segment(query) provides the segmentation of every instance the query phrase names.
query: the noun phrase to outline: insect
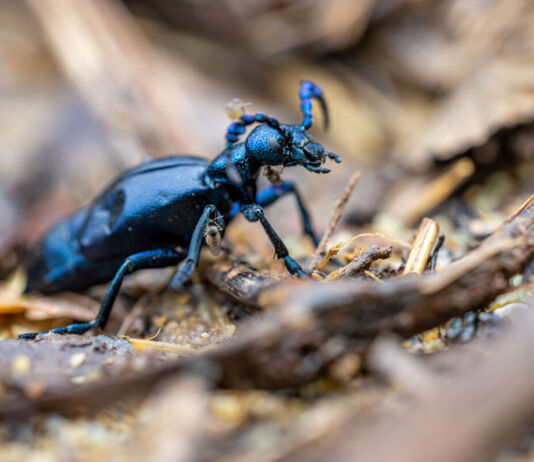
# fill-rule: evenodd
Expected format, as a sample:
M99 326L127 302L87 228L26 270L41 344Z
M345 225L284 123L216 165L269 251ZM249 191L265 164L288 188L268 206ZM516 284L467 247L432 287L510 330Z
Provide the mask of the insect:
M212 220L212 223L207 226L204 234L205 242L210 251L213 256L218 256L221 251L221 247L222 233L224 229L222 225L217 222L217 220Z
M265 216L264 209L286 194L295 195L305 233L318 245L309 214L296 187L291 183L274 184L257 192L257 178L262 167L301 165L313 173L329 173L322 165L328 157L338 163L342 160L335 154L328 152L306 132L313 125L312 99L319 100L327 127L328 123L327 107L320 87L309 81L302 81L299 94L303 121L296 125L284 124L262 113L248 114L237 110L238 119L229 126L226 134L227 146L211 163L201 157L175 156L151 161L123 173L88 206L55 225L36 246L27 264L28 281L26 292L37 291L51 293L67 290L80 291L97 284L111 281L96 318L90 322L78 323L50 330L58 334L81 334L96 326L103 328L106 324L123 279L126 275L141 269L156 268L179 265L170 283L171 288L179 289L193 273L206 237L213 245L224 232L224 227L240 212L248 221L260 223L274 247L277 258L282 259L291 275L306 276L300 265L289 256L287 248ZM243 142L237 143L248 125L257 124ZM22 338L33 338L44 332L21 334Z

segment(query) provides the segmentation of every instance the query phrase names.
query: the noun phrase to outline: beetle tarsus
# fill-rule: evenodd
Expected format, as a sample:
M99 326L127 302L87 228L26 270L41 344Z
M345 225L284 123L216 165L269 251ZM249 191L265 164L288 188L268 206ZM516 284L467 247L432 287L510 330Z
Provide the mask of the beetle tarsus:
M286 267L291 274L296 275L302 278L307 278L308 276L307 274L295 260L289 256L285 256L284 260Z
M94 321L82 323L76 323L63 327L55 328L50 330L37 332L38 333L27 333L19 335L18 338L23 339L35 339L39 335L44 335L50 333L62 335L69 334L76 334L80 335L86 332L97 325L96 319Z
M172 290L177 291L181 290L186 281L190 278L193 273L195 267L195 263L191 260L186 260L183 265L180 266L179 269L172 278L169 284L169 286Z
M29 340L34 339L40 334L42 333L40 332L36 333L27 333L21 334L17 337L20 339L25 339Z

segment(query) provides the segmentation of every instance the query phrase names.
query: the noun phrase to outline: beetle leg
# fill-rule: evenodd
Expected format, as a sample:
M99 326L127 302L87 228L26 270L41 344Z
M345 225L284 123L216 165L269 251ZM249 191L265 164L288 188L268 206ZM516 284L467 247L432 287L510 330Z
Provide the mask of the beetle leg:
M266 207L272 204L285 195L289 193L293 193L295 197L301 216L303 230L304 234L310 236L315 246L317 246L319 242L312 225L310 215L296 187L291 182L285 182L279 185L273 185L266 188L257 193L256 200L259 205L263 207Z
M329 118L328 109L321 88L317 85L310 81L302 81L300 87L299 97L301 101L300 107L304 118L301 125L304 130L308 129L313 125L312 104L312 99L316 99L319 101L324 117L324 129L328 128L329 122Z
M101 305L100 311L94 320L89 322L72 324L68 326L53 329L49 331L44 331L36 333L28 333L20 335L19 338L32 339L38 335L50 332L58 334L81 334L96 326L103 328L107 322L124 277L131 273L141 269L159 268L174 265L180 262L184 258L184 254L171 249L159 249L139 253L129 256L120 267L110 284Z
M284 260L286 267L291 274L296 274L301 277L306 277L307 275L296 261L289 256L287 248L281 239L266 218L262 207L257 204L248 204L242 207L243 216L250 222L260 221L266 233L274 247L277 258Z
M191 276L198 262L201 248L203 242L206 229L213 222L212 215L220 227L224 224L220 218L220 214L214 205L208 205L205 208L196 226L191 239L187 256L180 268L173 277L170 283L170 287L174 290L179 290L182 286Z

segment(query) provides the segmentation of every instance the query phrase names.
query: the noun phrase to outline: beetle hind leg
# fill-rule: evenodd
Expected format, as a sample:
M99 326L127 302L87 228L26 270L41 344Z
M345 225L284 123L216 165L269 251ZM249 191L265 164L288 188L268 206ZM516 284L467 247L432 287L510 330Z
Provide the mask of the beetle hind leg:
M46 333L67 334L82 334L92 328L97 326L103 328L107 322L124 277L129 274L138 270L144 269L159 268L175 265L184 259L184 254L171 249L160 249L156 250L148 251L132 255L125 260L116 273L109 286L101 305L100 311L94 320L86 323L77 323L64 327L56 328L49 331L43 331L36 333L28 333L20 335L19 338L28 339L34 339L37 335Z

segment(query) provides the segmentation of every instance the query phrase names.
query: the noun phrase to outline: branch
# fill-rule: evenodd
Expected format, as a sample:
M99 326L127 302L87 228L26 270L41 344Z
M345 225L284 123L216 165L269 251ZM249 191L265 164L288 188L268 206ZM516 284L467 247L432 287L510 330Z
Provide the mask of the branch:
M351 460L354 454L358 454L358 459L403 462L433 461L440 462L464 462L494 460L499 449L508 443L511 436L517 435L534 420L534 369L531 364L534 353L534 306L530 305L530 311L501 338L492 344L477 345L484 350L491 349L491 354L481 357L477 349L462 348L462 367L454 371L454 380L445 381L439 376L424 393L403 412L398 415L382 415L382 423L368 428L362 432L362 425L358 426L359 432L355 431L354 424L349 424L337 438L333 438L326 444L307 449L293 459L310 461ZM468 362L466 356L474 360Z
M282 284L260 298L267 304L269 300L278 301L278 308L269 310L262 320L255 319L241 325L242 336L226 347L210 353L222 370L222 383L232 387L255 386L265 388L281 388L301 385L315 379L340 354L347 351L366 352L373 340L383 331L392 331L406 338L441 324L449 319L486 306L496 297L509 289L511 276L521 272L534 254L534 206L531 202L518 214L499 228L477 249L443 271L429 276L408 276L379 284L363 281L340 281L327 284L301 283Z

